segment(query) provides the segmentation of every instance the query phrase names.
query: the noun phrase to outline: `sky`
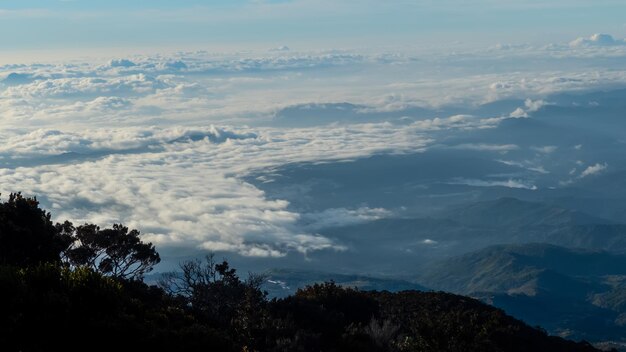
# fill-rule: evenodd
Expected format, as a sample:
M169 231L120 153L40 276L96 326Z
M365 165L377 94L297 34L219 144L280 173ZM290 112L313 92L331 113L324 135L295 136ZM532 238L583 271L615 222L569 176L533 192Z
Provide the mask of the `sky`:
M624 1L383 1L379 0L209 1L70 1L0 1L0 194L18 191L37 196L57 220L90 221L104 226L118 222L137 228L167 256L177 250L227 251L249 257L281 258L294 253L304 256L319 250L344 251L346 246L318 233L324 222L356 223L394 216L394 210L360 204L305 212L292 209L288 199L270 197L245 179L248 175L294 163L344 162L379 154L415 153L435 149L469 131L497 128L506 119L531 117L553 103L552 96L565 93L577 94L626 88L626 34ZM446 182L533 190L575 184L615 169L614 161L591 154L558 169L547 159L566 149L577 156L583 152L571 145L478 142L448 146L453 150L476 150L521 169L521 175L501 175L486 179L453 179ZM532 153L532 158L511 159L506 153ZM582 100L577 106L593 106L598 102ZM550 175L549 181L536 182L537 175Z
M409 1L341 0L284 0L280 1L246 0L165 1L113 0L47 0L34 1L0 0L0 50L7 53L42 50L60 55L58 51L99 53L113 50L124 51L205 48L212 50L246 50L282 46L300 50L342 48L400 47L417 49L423 46L454 45L489 45L513 42L548 43L594 33L610 33L619 37L625 37L626 25L623 15L626 11L626 4L622 1L557 1L429 0Z

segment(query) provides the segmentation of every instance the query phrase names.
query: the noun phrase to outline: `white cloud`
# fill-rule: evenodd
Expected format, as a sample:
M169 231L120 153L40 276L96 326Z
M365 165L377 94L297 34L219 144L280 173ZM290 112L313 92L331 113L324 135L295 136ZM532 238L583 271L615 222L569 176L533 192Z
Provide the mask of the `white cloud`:
M412 125L421 130L428 131L435 131L444 130L452 128L463 129L490 128L496 127L502 120L501 118L478 118L471 115L455 115L447 118L440 118L426 119L413 122Z
M4 144L0 146L0 155L5 155L15 159L34 157L51 156L69 153L76 153L88 155L101 153L126 152L136 150L144 152L149 151L158 151L170 144L205 140L215 143L224 143L231 139L257 138L255 134L250 132L244 133L238 133L211 126L203 129L179 127L166 129L157 127L145 128L135 128L90 130L79 132L66 132L58 130L42 129L35 130L29 133L7 137Z
M10 87L3 92L1 96L5 98L11 98L15 99L24 98L81 98L85 96L113 96L118 95L131 96L137 94L143 94L152 93L159 89L167 88L168 84L158 79L142 74L135 74L126 76L109 78L97 77L79 77L51 79L38 79L31 83Z
M337 209L327 209L321 212L313 213L308 213L302 214L301 219L305 228L312 231L320 230L325 228L352 225L371 221L392 216L391 212L385 209L377 208L373 209L365 207L355 209L347 209L343 208Z
M513 118L524 118L529 117L528 113L522 108L520 107L516 108L509 116Z
M574 47L587 46L613 46L626 45L626 40L622 39L616 39L612 36L608 34L594 34L587 38L580 37L570 43L570 46Z
M498 162L502 163L506 165L518 167L531 171L542 174L549 174L550 172L546 170L544 166L540 165L537 164L536 161L526 160L521 161L507 160L495 160Z
M525 99L525 105L527 109L528 112L533 112L537 111L547 104L548 103L543 100L540 99L538 100Z
M531 150L544 154L550 154L555 152L558 148L557 146L549 145L545 146L533 146L532 145Z
M452 184L456 184L472 186L477 187L500 187L515 188L524 189L535 190L538 188L531 183L526 181L517 179L497 180L488 180L466 179L458 179L449 183Z
M517 145L513 144L507 144L499 145L495 144L473 143L471 144L462 144L451 147L453 149L469 150L484 151L491 151L496 152L505 153L509 151L517 150L521 149Z
M559 186L568 186L572 184L577 180L600 174L606 171L608 167L608 163L596 163L595 165L591 165L586 168L582 171L578 177L570 178L566 180L559 181ZM578 168L574 167L569 172L569 176L574 176L578 172ZM584 162L580 161L576 161L576 165L582 166Z
M594 165L588 166L585 170L584 169L580 175L580 178L582 178L590 176L599 174L603 172L608 168L608 164L606 163L597 163Z
M500 60L516 66L544 59L545 65L524 66L519 71L501 70L483 70L493 59L493 52L467 52L454 55L435 53L430 56L418 56L408 53L363 53L347 51L235 53L214 54L200 51L148 56L126 56L103 62L70 62L63 64L0 65L0 77L11 78L12 83L0 84L0 126L4 128L55 126L60 123L73 129L115 125L131 126L218 123L257 123L263 119L270 120L274 112L284 107L312 103L335 103L348 102L363 106L360 112L381 114L406 109L424 107L436 109L445 105L468 106L508 98L527 98L524 106L511 113L511 117L524 117L546 104L542 97L556 92L602 89L626 85L626 70L606 68L593 60L607 54L594 49L543 50L509 49ZM452 119L423 115L408 114L408 119L419 120L426 118L434 130L441 123L449 123ZM554 68L562 66L550 62L573 58L566 72ZM99 98L122 99L113 104ZM626 51L610 54L626 58ZM582 53L590 57L577 58ZM454 70L445 69L449 64Z
M19 162L16 157L37 161L39 156L63 155L69 152L84 153L88 158L55 165L41 165L45 160L29 166L0 169L1 192L22 191L26 194L36 195L50 207L57 219L72 219L79 223L87 221L104 225L119 222L138 228L165 252L170 246L233 251L249 256L281 257L292 251L306 253L317 250L344 250L342 246L329 239L315 234L318 227L367 221L386 216L388 212L382 209L337 209L318 214L298 214L287 210L287 201L266 199L264 193L239 178L250 172L291 162L350 159L379 152L413 152L426 146L428 140L419 134L419 128L412 126L395 126L383 123L337 128L235 130L212 128L149 128L103 129L68 133L56 130L37 130L25 135L11 137L0 152L4 162Z
M128 68L129 67L134 67L138 65L134 63L134 62L128 59L113 59L109 62L109 66L112 67L124 67Z

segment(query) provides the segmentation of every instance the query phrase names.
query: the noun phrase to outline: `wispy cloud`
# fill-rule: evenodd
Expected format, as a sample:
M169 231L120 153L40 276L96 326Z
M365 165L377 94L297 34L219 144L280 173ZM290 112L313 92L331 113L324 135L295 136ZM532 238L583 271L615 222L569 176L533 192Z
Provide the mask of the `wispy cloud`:
M509 151L518 150L520 149L518 145L512 144L505 144L501 145L491 144L480 143L476 144L462 144L451 147L453 149L468 150L485 151L489 151L505 153Z
M458 184L471 186L478 187L502 187L523 189L534 190L538 190L538 187L527 181L517 179L497 180L488 180L466 179L457 179L449 183L452 184Z
M594 165L588 166L585 170L584 169L580 175L581 179L582 178L594 175L596 175L603 172L608 168L608 164L606 163L597 163Z
M39 19L52 17L56 14L53 10L42 8L33 8L11 9L4 9L0 8L0 19L4 18L7 19Z

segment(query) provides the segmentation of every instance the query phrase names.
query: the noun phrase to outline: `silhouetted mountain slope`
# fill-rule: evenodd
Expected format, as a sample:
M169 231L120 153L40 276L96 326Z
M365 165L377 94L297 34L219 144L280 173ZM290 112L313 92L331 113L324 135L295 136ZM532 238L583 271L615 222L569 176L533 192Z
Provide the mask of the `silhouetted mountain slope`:
M624 282L626 275L626 256L597 251L566 248L545 244L495 246L435 263L424 269L418 276L417 281L432 288L474 296L504 309L509 313L535 325L541 325L551 332L575 338L583 338L595 341L619 339L626 335L624 320L626 293Z
M556 337L549 337L539 330L530 328L518 320L506 315L503 311L486 305L477 300L445 293L426 293L404 292L394 294L382 292L373 294L381 303L381 308L384 314L398 317L401 326L409 326L412 332L417 336L426 337L423 341L423 350L432 351L561 351L593 350L591 346L585 343L577 344L564 341Z
M298 289L318 283L333 281L340 286L354 288L367 291L388 291L395 292L407 290L426 290L428 289L418 284L403 280L388 278L378 278L362 275L352 275L323 272L283 269L273 269L264 273L267 277L263 289L267 290L270 297L284 297L295 293Z

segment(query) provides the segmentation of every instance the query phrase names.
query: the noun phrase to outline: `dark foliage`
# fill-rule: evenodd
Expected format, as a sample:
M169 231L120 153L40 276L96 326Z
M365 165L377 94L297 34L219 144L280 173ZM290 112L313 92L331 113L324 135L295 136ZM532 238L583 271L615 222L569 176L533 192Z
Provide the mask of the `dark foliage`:
M60 253L69 245L70 239L60 235L52 222L50 213L39 208L39 204L36 198L26 198L18 193L10 195L8 201L0 203L0 264L6 265L29 266L47 262L58 262L60 258Z
M372 298L354 289L338 287L334 282L318 284L297 291L296 295L271 302L272 328L267 331L267 344L266 349L270 351L376 351L380 350L368 336L363 328L378 316L379 310L378 303Z
M544 331L532 328L494 308L469 298L449 294L408 291L398 293L367 292L341 287L332 282L307 287L284 299L268 301L260 288L263 277L252 275L243 281L226 261L216 262L210 255L205 262L192 261L181 264L181 273L167 275L160 286L149 286L137 279L159 261L153 245L141 242L138 232L119 225L103 230L94 225L74 226L68 222L52 225L49 214L40 209L35 199L24 198L16 194L0 207L0 351L234 351L373 351L596 351L589 345L547 336Z
M27 198L18 193L10 195L8 201L0 204L0 264L22 267L29 267L44 263L63 263L74 268L86 267L103 274L124 279L139 279L161 261L153 244L141 242L139 230L131 230L120 224L115 224L111 229L100 229L97 225L87 224L75 228L71 222L53 224L50 213L41 209L36 198Z
M61 233L70 235L74 240L71 245L64 253L64 257L69 264L75 267L88 267L103 274L124 279L141 279L146 272L151 271L154 265L160 263L160 257L151 243L143 243L139 237L140 233L136 230L131 230L120 224L115 224L109 229L100 229L97 225L87 224L74 228L71 223L67 222L57 226Z
M182 305L158 289L136 281L122 281L104 276L87 268L72 270L53 265L42 265L37 267L21 269L3 267L0 271L0 309L3 313L0 317L0 345L3 351L67 351L164 350L203 351L207 350L230 351L233 345L222 333L204 324L186 311Z
M574 351L590 351L594 349L587 343L576 343L556 337L547 336L544 331L530 327L507 315L501 310L488 306L477 300L462 296L441 292L422 292L406 291L397 293L368 293L368 295L375 297L382 308L384 317L394 318L396 322L402 326L403 337L402 343L406 350L433 351Z
M250 274L247 280L243 281L238 277L235 269L231 268L227 262L216 263L212 254L206 258L204 263L199 260L188 261L181 264L181 273L171 273L164 275L159 286L171 295L177 297L185 302L190 312L212 326L225 328L233 339L239 341L242 345L255 344L260 329L267 318L266 293L260 289L263 280L262 276Z

